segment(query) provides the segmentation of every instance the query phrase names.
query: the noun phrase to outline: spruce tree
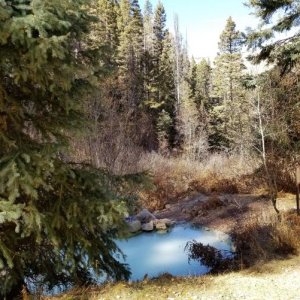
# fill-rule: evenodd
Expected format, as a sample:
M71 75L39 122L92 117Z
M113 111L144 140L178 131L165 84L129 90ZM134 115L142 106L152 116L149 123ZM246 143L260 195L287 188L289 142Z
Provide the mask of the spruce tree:
M277 64L281 69L282 73L292 69L297 63L299 59L299 49L300 45L299 32L300 4L298 0L272 0L268 1L262 0L249 0L247 5L251 8L254 8L256 16L260 19L261 23L260 27L256 30L250 30L247 36L247 40L249 48L257 52L249 57L255 63L260 63L262 60L272 64ZM275 35L285 32L289 32L289 36L283 39L279 38L274 39Z
M210 64L210 62L205 59L202 59L196 66L195 83L196 81L195 88L195 101L200 115L202 119L206 119L208 110L210 109L211 105L210 100L211 96L212 82L212 68Z
M163 5L161 1L159 1L155 11L154 18L153 27L154 39L153 43L154 51L154 56L157 60L161 56L163 47L163 42L165 38L166 32L166 13Z
M154 68L153 65L153 13L151 1L147 0L145 3L143 23L144 31L144 42L143 65L143 72L144 86L144 90L145 96L144 103L147 107L150 106L151 101L152 97L153 73Z
M212 125L215 129L211 140L212 146L219 148L222 147L233 149L243 150L247 144L247 140L249 128L249 113L245 90L243 86L243 78L245 67L242 60L241 50L243 39L243 35L235 29L236 26L232 19L228 18L225 28L220 37L219 48L220 52L215 61L215 68L213 74L213 95L216 100L216 104L213 109L211 115Z
M124 101L128 103L133 110L141 104L143 96L143 72L142 62L144 46L143 45L143 20L140 8L137 0L120 0L119 10L118 25L120 36L120 40L118 50L118 57L117 61L118 63L120 80L123 87Z
M197 110L190 79L191 79L190 74L191 75L190 69L194 67L189 62L186 52L182 59L182 67L183 65L182 73L183 77L180 83L181 97L181 101L178 107L177 120L177 128L180 135L180 141L182 150L184 155L188 158L194 160L196 157L196 150L194 146L197 141L196 133L198 128L199 122L199 115Z
M98 42L103 44L107 47L107 51L110 55L112 57L111 60L114 64L116 57L116 52L119 42L119 34L117 24L117 13L118 5L117 1L111 0L99 0L95 3L98 3L98 8L96 16L99 18L98 26L99 24L104 30L103 35L97 34L98 38Z
M153 54L153 9L150 0L146 0L144 8L143 17L144 37L144 51L149 53L150 55Z
M152 34L152 39L151 43L152 47L151 51L145 59L145 63L148 67L148 75L147 94L148 96L145 103L150 109L153 115L154 122L156 122L157 117L162 108L163 102L161 98L160 91L161 84L164 80L163 76L159 70L160 61L163 49L163 43L165 38L166 32L166 15L165 10L163 4L159 1L157 6L153 17Z
M190 62L189 79L190 80L191 94L192 97L195 97L196 92L197 72L197 64L194 58L193 56Z
M90 49L86 39L91 21L95 20L84 7L89 8L89 1L83 0L73 1L61 0L43 1L35 0L27 1L16 0L0 2L0 95L0 261L0 293L11 300L25 284L29 288L36 284L46 285L50 288L56 285L74 283L80 284L92 280L93 274L106 274L114 278L125 278L129 275L124 266L114 259L118 249L112 239L122 223L125 207L118 197L109 187L113 179L105 173L88 166L80 165L69 162L66 155L69 137L84 125L83 102L101 68L102 62L95 48Z
M225 28L220 37L219 46L220 51L215 63L217 71L221 77L222 76L222 71L225 71L227 76L223 82L220 77L219 81L215 82L215 86L218 94L232 102L234 95L234 85L236 81L240 78L240 72L243 67L241 55L242 37L241 33L236 30L236 25L230 16L227 20Z
M117 3L112 0L98 0L96 1L92 1L92 4L89 10L91 13L97 17L97 21L91 24L91 32L89 38L93 41L96 48L102 47L107 51L103 53L110 53L111 59L115 58L116 52L115 54L118 44L118 38L117 15Z
M170 64L170 47L171 43L169 39L169 35L166 29L166 13L163 5L161 1L159 1L152 16L151 31L151 41L145 38L152 47L149 49L145 48L144 61L145 71L144 75L145 89L145 98L144 103L146 110L151 117L153 125L156 129L156 133L157 143L160 150L165 151L169 146L170 140L170 136L173 120L172 115L174 115L174 109L172 106L170 96L173 92L172 90L173 80L172 76L173 74L172 63ZM144 26L149 27L149 11L144 17ZM146 5L150 5L146 1ZM147 36L150 37L149 33Z
M218 45L221 54L230 54L239 53L241 49L241 45L243 44L243 34L236 30L236 25L231 16L227 20L225 28L220 37L220 39Z
M187 49L183 47L181 61L182 71L181 69L182 78L180 84L181 100L178 106L177 119L177 128L180 135L180 141L182 152L188 159L195 160L202 158L207 149L207 138L204 132L204 123L202 117L197 108L196 98L197 76L196 78L197 69L197 65L194 59L190 61L188 57Z
M174 15L174 38L173 42L174 50L174 61L175 77L176 95L177 107L179 107L181 100L181 89L180 84L183 77L182 70L183 68L182 63L183 51L183 47L182 43L183 41L182 36L179 29L179 20L178 15Z
M159 74L161 79L160 84L159 91L160 103L163 103L160 107L161 111L158 118L158 135L166 137L167 144L168 148L174 146L176 130L175 132L175 124L176 120L175 116L176 94L175 84L174 77L175 79L174 64L174 54L173 41L170 33L166 32L164 41L163 42L162 54L161 54L159 62ZM169 121L167 122L162 122L161 119ZM162 126L159 124L164 124L167 126Z

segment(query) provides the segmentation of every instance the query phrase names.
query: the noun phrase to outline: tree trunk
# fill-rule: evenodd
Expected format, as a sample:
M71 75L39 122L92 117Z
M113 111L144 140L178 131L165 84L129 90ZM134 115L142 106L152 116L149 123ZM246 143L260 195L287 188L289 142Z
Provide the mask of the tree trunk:
M265 136L263 124L262 120L262 116L260 106L260 94L258 91L257 104L257 109L259 120L259 128L260 132L261 140L262 151L261 151L263 163L267 179L267 182L271 199L272 204L276 213L279 214L279 211L277 207L277 189L276 178L272 178L267 163L266 153L265 144Z

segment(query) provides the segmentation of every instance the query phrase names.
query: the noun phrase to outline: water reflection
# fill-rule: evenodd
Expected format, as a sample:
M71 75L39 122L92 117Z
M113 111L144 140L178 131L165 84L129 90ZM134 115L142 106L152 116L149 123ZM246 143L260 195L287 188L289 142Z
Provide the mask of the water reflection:
M133 237L127 240L121 240L116 242L126 256L125 262L129 265L132 273L131 280L139 280L143 278L146 273L149 277L153 277L165 272L175 275L199 275L207 273L210 270L205 266L201 266L198 262L192 261L188 264L188 258L187 253L183 250L188 241L195 240L204 244L209 244L221 250L231 250L231 243L229 237L220 233L199 228L192 227L188 225L178 225L172 228L170 232L166 234L162 234L155 232L141 234Z

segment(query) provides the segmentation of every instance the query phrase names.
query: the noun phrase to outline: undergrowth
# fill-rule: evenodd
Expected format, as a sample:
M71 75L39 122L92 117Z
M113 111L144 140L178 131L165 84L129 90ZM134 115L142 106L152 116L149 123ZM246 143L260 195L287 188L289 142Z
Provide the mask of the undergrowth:
M240 265L243 267L249 267L259 262L298 254L300 247L300 219L293 210L292 212L288 212L282 213L278 216L273 214L263 214L259 217L252 218L248 220L242 226L234 228L233 238L240 261Z
M231 194L240 193L249 193L259 186L260 183L254 182L255 176L251 176L259 166L258 160L254 157L242 157L236 154L228 155L222 153L210 155L205 161L192 161L185 158L175 157L164 157L156 153L151 153L144 156L140 163L142 169L147 170L152 174L153 179L154 189L141 192L140 197L143 205L152 210L163 209L167 203L172 203L191 195L197 193L209 194L214 192Z
M279 217L269 213L265 214L263 213L261 217L253 217L235 228L232 235L234 246L234 250L230 252L219 250L209 245L203 245L202 243L195 241L188 242L184 250L188 252L189 260L196 260L210 268L212 273L218 273L248 268L256 265L260 263L264 263L270 260L285 258L291 255L298 255L300 248L300 217L293 212L284 212Z

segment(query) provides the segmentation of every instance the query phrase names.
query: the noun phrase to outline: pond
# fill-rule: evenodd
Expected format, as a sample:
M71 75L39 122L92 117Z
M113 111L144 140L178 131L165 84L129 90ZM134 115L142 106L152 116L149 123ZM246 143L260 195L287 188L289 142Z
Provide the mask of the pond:
M121 261L128 264L132 273L130 280L134 281L143 279L146 273L150 277L156 277L163 273L169 273L175 276L189 276L202 275L208 272L209 268L193 260L188 263L188 253L184 251L186 243L193 240L200 242L206 245L208 244L220 250L232 251L232 243L229 236L221 232L209 230L184 223L171 227L167 233L154 232L145 232L134 236L126 240L116 240L116 243L126 256L126 259ZM57 286L50 291L44 290L45 294L53 295L61 293L71 287ZM105 276L101 276L98 280L99 283L106 281ZM35 287L29 285L32 291L36 291Z
M232 244L228 235L218 232L195 227L187 224L175 225L168 233L163 234L158 232L142 233L132 237L127 240L118 240L117 244L126 256L125 262L129 265L132 274L130 279L134 281L143 279L146 273L150 277L154 277L166 272L176 276L201 275L208 272L209 268L195 261L188 262L188 254L184 250L186 243L189 241L195 240L206 245L208 244L220 250L232 251Z

